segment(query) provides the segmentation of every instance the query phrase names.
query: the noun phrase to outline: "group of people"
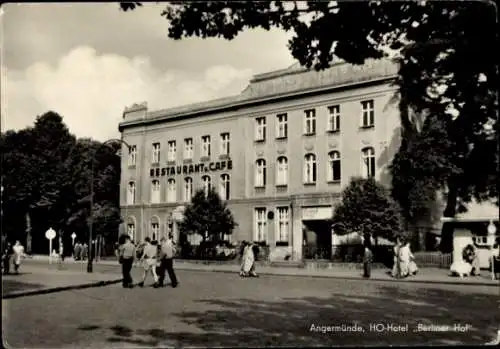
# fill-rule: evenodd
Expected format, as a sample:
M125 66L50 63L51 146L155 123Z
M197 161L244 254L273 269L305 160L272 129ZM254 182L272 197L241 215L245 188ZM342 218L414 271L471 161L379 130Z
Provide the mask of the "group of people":
M73 248L73 256L75 261L82 260L86 260L88 256L88 245L89 244L85 243L76 242Z
M240 277L256 277L258 276L255 270L256 255L258 257L259 250L258 246L251 242L243 241L241 245L240 255L241 257L241 262Z
M409 240L401 237L397 237L395 246L394 247L394 262L393 267L391 275L395 278L403 278L417 274L418 270L414 255L411 251L410 244Z
M13 247L10 242L6 242L2 252L2 270L3 274L10 274L11 264L13 264L14 268L14 273L18 274L22 261L26 256L24 248L20 241L16 241Z
M157 288L164 286L165 276L167 272L173 288L178 287L178 281L173 266L173 260L176 248L173 241L173 237L170 233L168 238L162 238L159 243L147 237L141 251L138 252L137 248L133 243L129 235L125 235L121 236L117 253L122 268L123 280L123 288L134 288L133 280L131 272L134 262L137 258L140 264L143 268L143 275L142 280L137 284L143 288L148 275L151 274L154 282L153 287Z

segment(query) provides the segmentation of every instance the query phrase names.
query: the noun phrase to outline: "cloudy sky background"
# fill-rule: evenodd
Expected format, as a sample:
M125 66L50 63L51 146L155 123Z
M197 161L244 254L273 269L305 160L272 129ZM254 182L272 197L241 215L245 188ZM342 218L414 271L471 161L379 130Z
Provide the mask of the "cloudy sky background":
M1 84L2 130L23 128L32 125L37 115L52 110L62 115L71 132L80 137L92 137L101 141L118 136L117 128L124 107L147 100L150 109L167 108L237 94L245 87L253 74L285 68L294 62L286 46L290 34L277 31L252 30L244 33L232 41L217 39L204 40L196 38L175 41L167 37L167 21L159 15L164 6L160 4L147 4L133 12L122 12L117 3L59 4L9 4L2 6L1 25Z

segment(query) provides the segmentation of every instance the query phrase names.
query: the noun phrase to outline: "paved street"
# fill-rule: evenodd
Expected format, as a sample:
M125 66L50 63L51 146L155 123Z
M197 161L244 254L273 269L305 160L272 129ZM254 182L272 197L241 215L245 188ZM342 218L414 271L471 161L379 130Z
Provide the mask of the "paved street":
M482 344L492 339L500 324L498 288L468 285L428 285L416 283L396 283L376 281L263 276L258 279L241 279L235 274L179 271L180 287L157 289L151 287L128 289L115 285L3 300L3 335L8 345L14 347L42 348L83 347L226 346L368 345L429 344ZM337 331L324 333L311 331L311 326L350 326L358 324L362 332ZM461 324L464 332L448 331L418 331L418 324L439 326ZM377 332L372 327L378 324L391 324L404 330L408 324L408 332L392 332L379 326ZM133 273L137 280L138 269Z

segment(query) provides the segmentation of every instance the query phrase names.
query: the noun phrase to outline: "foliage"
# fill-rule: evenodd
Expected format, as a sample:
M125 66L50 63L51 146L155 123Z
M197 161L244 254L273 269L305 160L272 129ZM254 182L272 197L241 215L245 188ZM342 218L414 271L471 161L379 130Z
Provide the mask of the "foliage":
M61 116L54 112L48 112L36 118L34 127L3 133L0 138L0 148L3 158L2 168L3 202L4 219L3 228L11 240L18 239L24 243L29 239L25 234L29 224L32 228L34 249L45 252L46 240L43 233L50 227L62 234L65 241L71 241L70 236L72 232L76 232L79 240L86 241L89 226L90 208L90 193L91 159L94 159L94 181L93 232L107 236L113 241L117 241L114 236L120 221L119 200L120 160L115 151L120 148L119 144L111 144L104 146L99 142L86 139L77 139L69 132Z
M398 200L407 196L416 197L418 207L412 208L403 198L401 203L410 218L416 219L424 202L434 201L435 189L448 190L446 215L453 216L462 202L468 202L473 197L480 201L491 198L498 198L497 184L498 162L498 95L496 83L498 72L496 6L491 2L481 1L456 3L431 1L413 2L368 1L358 2L283 1L257 2L208 1L204 2L174 1L168 3L161 15L169 21L168 36L176 40L195 36L203 38L218 37L231 40L243 31L254 28L270 29L275 28L295 33L288 44L290 52L303 66L319 70L327 68L334 59L342 59L349 63L360 64L368 58L396 57L400 65L397 82L403 139L399 157L391 168L400 190ZM420 147L427 148L427 142L440 142L435 133L420 134L420 127L428 116L439 125L446 124L443 141L448 142L449 147L430 154L420 150L419 157L410 155L412 151ZM425 177L402 179L410 172L425 168L425 174L438 181L430 181ZM139 3L121 3L122 8L133 10Z
M206 195L203 189L197 190L194 195L191 202L186 208L184 212L184 219L179 225L180 233L188 235L197 234L201 236L204 240L217 241L221 241L224 234L228 235L232 233L236 225L234 218L226 203L222 201L220 197L212 187Z
M374 237L382 237L392 241L402 232L402 219L399 206L393 201L385 187L378 183L372 178L367 179L357 178L353 178L344 190L342 194L342 201L335 208L332 223L334 231L339 234L345 234L357 232L363 235L368 234Z

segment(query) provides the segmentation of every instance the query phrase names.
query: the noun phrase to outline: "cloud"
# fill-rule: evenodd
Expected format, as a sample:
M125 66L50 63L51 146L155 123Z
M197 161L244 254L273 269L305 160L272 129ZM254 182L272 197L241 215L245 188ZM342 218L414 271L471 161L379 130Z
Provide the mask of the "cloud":
M228 65L211 66L201 73L177 70L161 70L153 66L150 59L145 56L137 56L131 59L115 54L98 54L92 47L81 46L72 50L60 59L55 67L45 62L37 62L21 72L2 67L3 84L2 95L2 130L23 128L32 124L37 116L51 109L62 115L71 132L80 137L91 137L102 140L118 136L117 126L120 121L124 107L137 102L147 101L151 110L171 107L213 99L239 93L247 84L252 74L252 69L238 69Z

